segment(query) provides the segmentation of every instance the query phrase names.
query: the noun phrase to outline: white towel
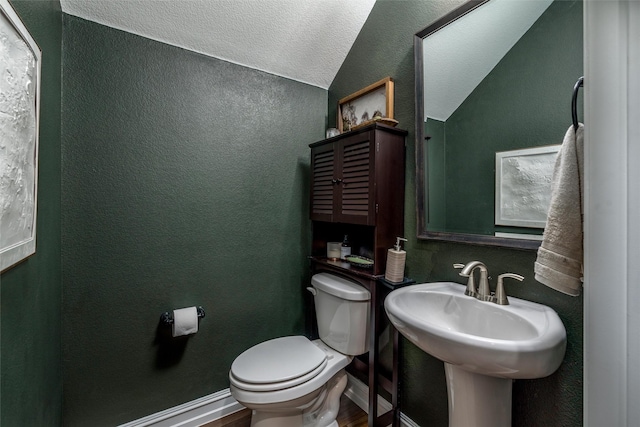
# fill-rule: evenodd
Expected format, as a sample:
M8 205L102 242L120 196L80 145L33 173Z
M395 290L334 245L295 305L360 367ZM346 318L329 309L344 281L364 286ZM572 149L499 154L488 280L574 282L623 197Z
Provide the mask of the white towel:
M535 279L540 282L556 290L572 296L579 296L582 287L583 269L583 138L584 126L580 123L577 130L571 125L565 135L553 172L552 195L542 243L539 249L534 267Z

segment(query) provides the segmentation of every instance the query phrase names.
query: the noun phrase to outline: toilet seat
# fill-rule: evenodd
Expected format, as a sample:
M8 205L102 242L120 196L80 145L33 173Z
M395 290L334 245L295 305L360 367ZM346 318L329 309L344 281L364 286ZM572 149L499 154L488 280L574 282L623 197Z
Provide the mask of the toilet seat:
M312 377L311 375L306 376L307 380L295 386L284 388L280 388L280 383L274 383L272 391L256 391L248 390L246 386L253 387L258 385L251 382L245 383L237 378L233 373L233 367L229 374L231 394L237 401L246 406L255 408L255 405L265 405L276 404L297 399L315 392L320 389L335 375L353 360L353 356L349 356L341 353L331 348L320 340L309 341L306 337L299 336L294 338L304 340L310 345L315 347L324 353L326 359L326 363L322 364L323 368ZM285 365L290 363L291 356L280 358L280 363ZM257 369L261 369L259 364Z
M329 358L328 354L303 336L288 336L265 341L247 350L237 357L231 366L230 379L235 386L244 390L263 392L280 390L296 386L312 379L325 369Z

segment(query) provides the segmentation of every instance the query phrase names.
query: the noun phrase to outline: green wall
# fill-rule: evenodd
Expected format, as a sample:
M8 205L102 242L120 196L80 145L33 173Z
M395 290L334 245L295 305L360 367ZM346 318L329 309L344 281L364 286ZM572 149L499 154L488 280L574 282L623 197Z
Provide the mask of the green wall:
M40 114L38 207L36 237L37 246L35 255L4 273L0 276L1 323L1 352L0 426L60 426L62 418L61 326L61 267L60 252L61 218L60 198L61 186L60 152L61 146L61 57L62 17L59 0L47 1L38 0L24 1L11 0L11 3L42 51L41 109Z
M428 209L426 221L427 226L430 231L447 231L447 206L446 202L448 193L447 188L448 180L445 179L446 173L446 123L432 118L427 118L424 127L424 134L430 138L423 143L428 147L423 152L424 157L423 161L428 172L427 184L425 188L424 200L427 200L426 209Z
M582 426L582 372L583 366L582 343L582 297L574 298L563 295L540 284L533 279L533 268L536 252L493 248L443 242L417 241L415 212L414 101L413 34L462 3L458 1L378 0L329 91L329 124L333 124L338 100L386 76L392 76L395 81L395 111L399 126L408 130L405 217L405 235L408 239L407 275L420 282L445 280L462 282L451 266L456 262L465 262L477 259L485 262L493 276L507 271L519 273L527 277L524 282L510 286L507 290L509 294L548 305L558 312L567 330L568 344L565 360L556 373L544 379L516 381L514 385L513 414L513 426ZM436 427L447 425L447 402L445 378L442 363L426 354L407 341L403 340L401 403L403 412L420 425ZM565 131L571 116L566 118Z
M310 245L310 226L308 218L309 144L324 137L328 91L208 57L65 15L64 26L62 241L64 294L63 312L64 398L64 426L111 425L126 422L229 387L227 373L234 358L250 346L272 337L305 332L303 288L308 279L307 256ZM201 304L206 312L198 333L185 341L166 340L157 332L159 315L165 310Z

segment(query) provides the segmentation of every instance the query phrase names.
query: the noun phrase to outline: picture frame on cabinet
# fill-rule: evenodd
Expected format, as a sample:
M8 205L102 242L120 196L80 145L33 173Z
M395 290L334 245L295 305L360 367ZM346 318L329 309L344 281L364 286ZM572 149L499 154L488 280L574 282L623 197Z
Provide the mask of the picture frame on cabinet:
M0 91L3 95L0 101L0 271L4 271L34 254L36 250L36 231L38 158L41 78L41 50L20 19L8 0L0 0L0 51L2 51L3 65L0 74Z
M341 133L357 129L375 122L379 122L391 126L395 126L399 123L394 119L394 82L391 77L387 77L339 100L338 105L337 127Z
M557 156L561 145L546 146L500 152L496 152L495 177L495 224L500 225L544 229L551 199L552 187L552 177Z

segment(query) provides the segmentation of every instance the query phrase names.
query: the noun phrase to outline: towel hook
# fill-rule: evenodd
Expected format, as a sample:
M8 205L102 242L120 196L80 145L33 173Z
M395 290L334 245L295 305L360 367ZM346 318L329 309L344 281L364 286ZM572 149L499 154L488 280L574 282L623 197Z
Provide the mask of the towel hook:
M577 100L579 88L583 86L584 82L584 75L578 79L578 80L574 86L572 100L572 106L571 104L572 112L572 120L575 131L578 127L577 104Z

